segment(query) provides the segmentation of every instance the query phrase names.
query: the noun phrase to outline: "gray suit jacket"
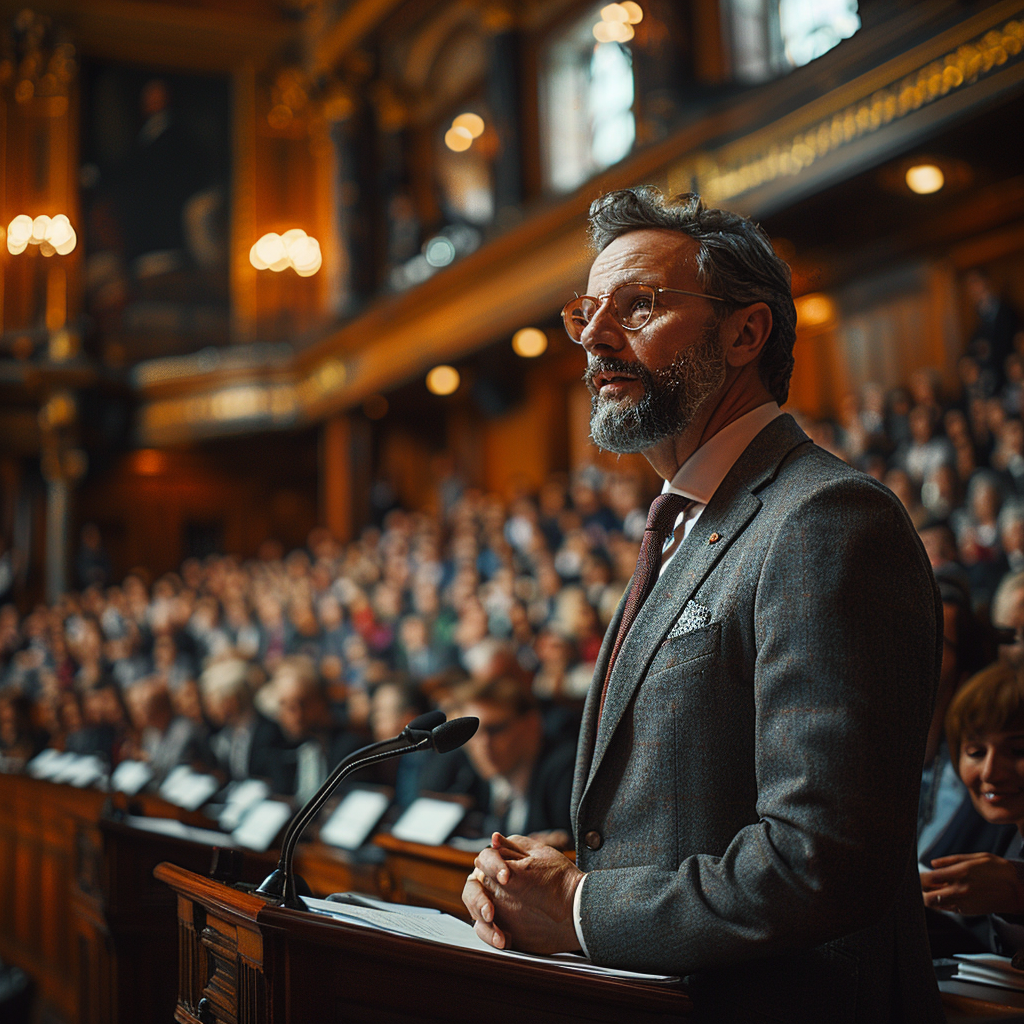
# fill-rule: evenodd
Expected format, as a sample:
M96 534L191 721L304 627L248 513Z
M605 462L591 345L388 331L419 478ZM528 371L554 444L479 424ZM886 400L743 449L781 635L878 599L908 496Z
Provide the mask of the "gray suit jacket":
M600 688L622 607L609 627L584 713L571 808L580 866L589 873L581 899L581 925L591 955L598 963L689 976L698 1012L713 1020L872 1021L943 1019L927 946L914 843L920 771L941 653L941 606L928 562L902 506L888 490L814 446L788 415L769 423L741 456L660 578L621 648L598 725Z

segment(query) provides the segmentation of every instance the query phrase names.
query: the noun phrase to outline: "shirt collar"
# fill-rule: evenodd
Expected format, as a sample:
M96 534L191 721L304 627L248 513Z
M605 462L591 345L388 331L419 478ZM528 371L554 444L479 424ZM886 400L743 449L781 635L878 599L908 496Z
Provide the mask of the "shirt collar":
M717 432L695 451L677 471L671 481L665 481L663 493L679 493L702 505L706 505L739 457L758 433L773 420L782 414L777 402L771 401L738 418Z

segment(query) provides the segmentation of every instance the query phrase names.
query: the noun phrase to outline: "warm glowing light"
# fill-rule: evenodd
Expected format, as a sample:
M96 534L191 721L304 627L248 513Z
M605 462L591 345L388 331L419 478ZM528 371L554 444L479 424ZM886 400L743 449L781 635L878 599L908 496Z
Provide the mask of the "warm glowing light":
M322 265L322 255L318 239L308 235L302 228L292 228L280 235L273 232L265 234L251 247L249 255L250 262L255 269L280 272L291 266L300 277L309 277L318 272Z
M428 390L437 395L444 396L452 394L458 389L461 379L457 370L452 366L443 364L435 367L427 374L426 383Z
M250 262L253 267L258 270L264 270L268 269L268 265L261 259L258 253L258 248L259 242L252 244L249 255Z
M292 245L301 239L309 237L303 229L299 228L293 228L284 232L281 236L282 243L287 251Z
M810 293L795 299L799 326L804 327L820 326L833 320L835 316L835 306L832 299L822 293Z
M50 218L45 215L38 215L32 222L32 231L29 241L35 244L41 244L44 240L50 224Z
M545 332L537 328L527 327L519 330L512 336L512 347L516 354L524 358L536 358L546 351L548 344L548 339Z
M917 194L930 194L941 190L945 183L945 176L940 168L932 164L921 164L909 168L906 173L906 182L908 187Z
M7 230L8 245L19 245L23 246L27 244L32 234L32 219L26 215L22 214L15 217L10 223Z
M444 139L446 146L453 151L457 152L461 152L469 149L473 141L473 136L467 128L463 127L452 127L445 134Z
M319 244L316 239L308 236L304 236L292 241L288 248L288 255L297 272L306 270L321 261L321 252Z
M73 251L77 243L77 236L67 216L63 214L59 214L52 218L46 215L41 215L33 219L23 214L15 217L10 223L7 230L7 250L13 255L17 255L25 251L29 243L39 245L42 255L51 256L56 254L65 255Z
M601 13L601 17L603 21L611 23L619 22L624 23L629 20L629 15L625 5L618 3L612 3L602 8Z
M285 255L284 246L281 236L274 232L270 232L260 237L255 246L255 252L260 261L268 267L276 263Z
M77 237L66 215L59 214L50 220L41 249L43 255L47 255L46 247L48 243L58 255L66 255L73 250L77 242Z
M452 123L452 128L465 128L473 139L477 138L483 133L485 126L484 119L477 114L471 112L467 112L457 116Z
M643 19L644 13L639 4L631 0L625 0L621 5L626 11L629 23L634 25L639 23Z
M631 25L624 21L600 21L593 28L593 34L599 43L617 42L622 43L629 42L634 36L634 31Z

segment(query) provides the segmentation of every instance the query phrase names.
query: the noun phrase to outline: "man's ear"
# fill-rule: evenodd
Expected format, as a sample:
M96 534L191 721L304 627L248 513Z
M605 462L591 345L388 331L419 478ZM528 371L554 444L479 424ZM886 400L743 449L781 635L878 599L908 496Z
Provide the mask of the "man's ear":
M723 326L725 333L725 358L729 365L738 368L748 364L757 359L772 330L773 322L771 310L765 302L758 302L736 311L727 317Z

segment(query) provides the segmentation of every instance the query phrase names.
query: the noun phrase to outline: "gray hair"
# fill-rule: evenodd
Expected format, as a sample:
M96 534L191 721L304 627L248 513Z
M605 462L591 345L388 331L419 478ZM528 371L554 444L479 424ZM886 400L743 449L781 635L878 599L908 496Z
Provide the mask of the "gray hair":
M991 620L993 625L1000 628L1011 627L1015 604L1018 600L1018 596L1024 591L1024 570L1008 574L1003 577L996 590L992 601L991 612Z
M595 248L600 252L615 239L632 231L653 228L681 232L698 242L697 279L709 293L728 299L728 312L759 302L767 304L772 314L772 330L762 350L758 366L762 382L780 405L786 401L794 362L792 352L795 340L796 312L791 289L791 268L776 254L766 233L755 222L729 211L707 208L699 195L685 192L667 201L659 189L645 186L606 193L591 204L589 216L590 233Z
M998 519L998 527L1001 536L1011 525L1024 521L1024 501L1015 498L1005 502L1001 509Z

